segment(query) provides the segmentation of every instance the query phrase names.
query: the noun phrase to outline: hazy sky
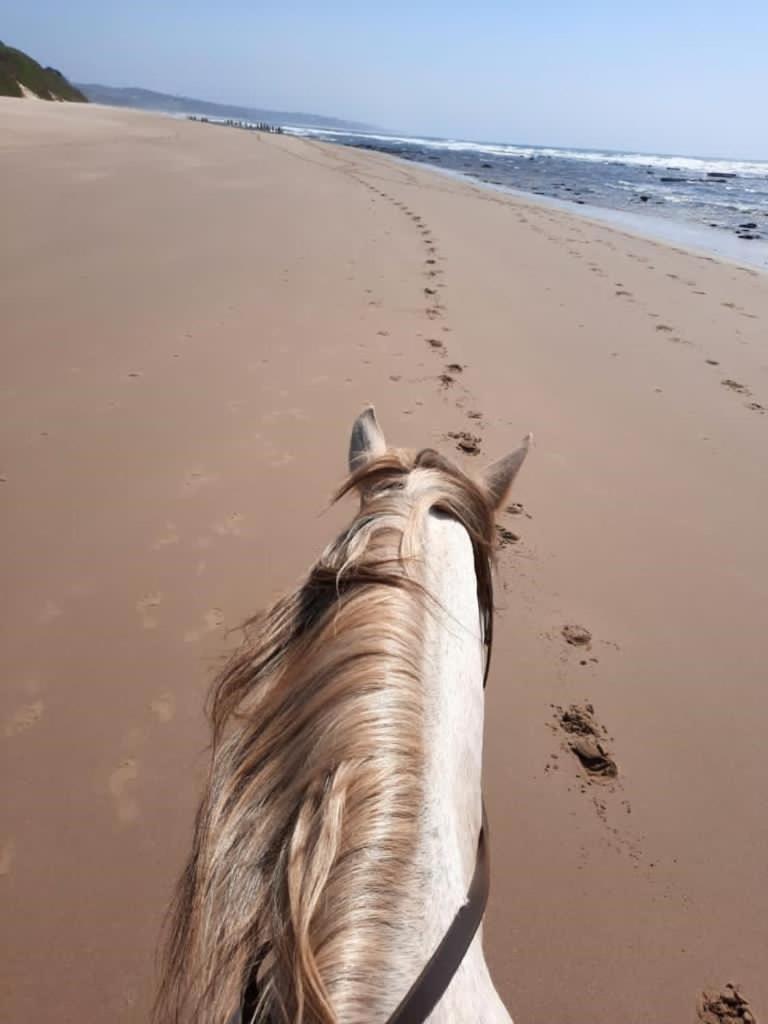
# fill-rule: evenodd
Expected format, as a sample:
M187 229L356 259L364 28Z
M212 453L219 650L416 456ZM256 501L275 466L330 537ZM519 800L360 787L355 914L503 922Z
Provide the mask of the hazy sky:
M382 2L201 0L0 0L0 37L76 80L138 86L213 100L332 115L411 132L475 139L768 159L768 0L644 0L575 0L527 2L400 2Z

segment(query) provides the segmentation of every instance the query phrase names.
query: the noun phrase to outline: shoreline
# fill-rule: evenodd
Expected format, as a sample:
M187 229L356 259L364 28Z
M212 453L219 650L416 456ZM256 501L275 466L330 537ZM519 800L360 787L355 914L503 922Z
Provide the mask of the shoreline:
M529 430L537 439L500 521L493 658L486 698L484 773L494 868L484 941L495 984L518 1023L693 1020L701 990L740 981L759 1021L768 1012L765 778L765 609L768 605L768 548L765 543L768 279L756 270L689 253L587 219L381 154L290 137L224 130L139 112L15 101L0 106L5 245L0 252L4 448L0 476L7 542L0 557L8 613L0 624L5 820L0 842L0 896L13 947L0 969L6 1017L33 1021L54 1004L62 1020L146 1024L153 995L153 957L165 908L188 845L206 748L205 695L242 622L292 586L347 520L351 506L327 508L328 496L344 476L350 424L369 401L393 445L437 448L469 473L514 448ZM586 774L564 730L566 711L587 708L619 774L601 779Z
M721 263L768 274L768 241L757 240L745 249L743 240L720 229L709 228L703 225L687 224L674 219L616 209L542 195L508 186L484 181L468 173L440 167L432 163L418 161L382 151L360 150L364 152L375 152L382 157L479 188L510 195L534 206L556 210L592 223L611 228L619 233L661 244L669 248L705 258L714 258ZM356 148L339 143L311 138L322 145L344 148Z
M712 255L721 260L739 266L753 267L763 272L768 272L768 238L743 239L726 227L715 228L705 224L652 213L639 212L591 203L587 200L564 199L525 189L486 180L472 172L445 167L430 161L415 159L388 150L357 146L332 138L320 138L322 133L316 130L306 130L288 125L284 128L289 135L328 145L334 145L371 152L482 187L496 190L535 203L613 226L622 231L672 246L679 246L696 255ZM518 147L524 149L546 149L546 147ZM345 134L328 131L328 135L341 135ZM725 161L713 159L713 163L725 163ZM377 137L385 140L390 137L382 135ZM696 157L690 160L701 161L705 159ZM355 134L350 132L347 137L352 138ZM674 160L687 160L675 156ZM362 134L361 139L370 137Z
M618 232L655 242L701 257L713 257L722 263L758 271L768 274L768 241L759 240L746 242L721 229L709 228L703 225L687 224L674 219L604 207L541 195L507 186L485 182L468 174L398 157L392 158L417 165L424 169L478 186L514 196L532 204L555 210L612 228ZM754 259L748 259L749 254L754 254Z

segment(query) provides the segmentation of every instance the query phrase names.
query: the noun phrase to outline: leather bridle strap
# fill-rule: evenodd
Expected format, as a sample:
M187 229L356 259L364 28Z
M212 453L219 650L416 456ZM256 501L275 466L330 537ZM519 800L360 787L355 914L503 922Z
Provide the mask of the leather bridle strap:
M490 866L488 844L488 828L485 808L483 804L481 829L479 834L475 867L465 903L459 910L434 953L388 1020L385 1024L424 1024L444 994L460 966L478 930L486 909L490 884ZM227 1024L245 1024L246 1020L242 1004ZM249 1001L246 994L242 1002L246 1005Z
M424 1024L444 994L460 966L477 932L485 912L490 886L490 866L488 844L488 829L485 808L483 804L482 823L479 835L475 868L468 892L466 903L460 908L440 943L430 959L394 1012L388 1019L387 1024Z

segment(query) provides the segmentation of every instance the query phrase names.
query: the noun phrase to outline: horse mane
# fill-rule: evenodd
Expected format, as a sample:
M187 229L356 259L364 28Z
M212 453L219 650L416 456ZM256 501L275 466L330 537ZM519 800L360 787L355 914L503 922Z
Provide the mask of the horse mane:
M299 588L244 624L244 642L214 683L208 704L213 739L210 768L194 828L193 845L169 914L155 1019L160 1024L227 1024L247 988L253 995L246 1021L275 1024L347 1024L378 1019L393 1000L387 969L409 924L404 907L412 887L424 796L423 629L431 598L417 578L419 527L430 508L461 521L473 543L483 637L491 651L493 508L484 491L446 459L429 449L417 453L390 451L366 463L346 480L334 500L358 488L362 507L350 526L327 548Z

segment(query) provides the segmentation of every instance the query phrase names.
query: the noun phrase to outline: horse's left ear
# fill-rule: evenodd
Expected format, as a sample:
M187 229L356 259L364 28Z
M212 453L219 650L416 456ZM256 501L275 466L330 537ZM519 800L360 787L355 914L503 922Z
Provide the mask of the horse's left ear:
M385 453L387 448L385 438L376 418L374 407L369 405L357 418L353 425L350 441L348 461L350 472L358 470L369 460Z
M523 440L521 445L518 449L489 465L481 472L478 482L489 498L494 508L497 509L503 504L507 497L518 472L523 463L528 452L532 437L529 433Z

